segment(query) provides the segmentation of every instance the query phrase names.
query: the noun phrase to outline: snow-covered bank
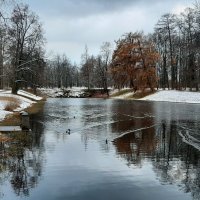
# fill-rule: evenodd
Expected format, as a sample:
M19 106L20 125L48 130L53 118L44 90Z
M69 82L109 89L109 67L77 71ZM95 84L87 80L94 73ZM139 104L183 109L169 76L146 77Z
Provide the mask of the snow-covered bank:
M182 103L196 103L200 104L200 92L179 91L173 90L159 90L157 91L153 94L146 96L142 98L138 98L134 97L135 94L129 90L127 89L123 89L122 88L121 93L117 90L113 90L111 96L111 98L116 99L128 99L153 101L173 102ZM115 96L112 96L113 95Z
M30 93L23 90L19 90L18 93L18 94L31 99L34 100L39 101L43 99L42 97L38 96L35 95Z
M135 95L133 91L129 88L125 88L120 90L112 90L110 87L110 98L117 99L132 99L137 98L137 100L159 101L171 102L186 103L200 103L200 92L179 91L171 90L160 90L155 92L155 93L142 98L138 99L140 97L133 96ZM85 95L86 88L80 87L73 87L69 89L63 89L53 88L54 89L47 88L43 88L39 90L44 94L49 97L87 97L87 95Z
M15 112L19 112L29 107L33 104L37 102L38 100L42 100L42 98L38 96L32 94L21 90L17 93L24 96L23 97L18 95L11 94L11 91L0 91L0 121L4 120L7 115L12 114ZM13 104L15 108L13 110L7 111L6 112L6 107L8 107L10 105L12 108ZM31 99L33 100L30 100Z
M199 103L200 105L200 92L196 92L180 91L171 90L165 91L166 90L162 91L157 91L157 92L153 94L140 99L140 100L157 101L171 102L184 103Z
M87 88L83 87L74 87L70 88L40 88L38 89L42 95L47 96L45 97L60 98L87 98L91 97L100 98L105 98L107 97L107 93L101 88L91 88L89 91Z
M70 88L63 88L65 89L61 88L40 88L39 91L44 95L48 97L56 98L57 97L81 97L85 92L86 88L84 87L74 87Z

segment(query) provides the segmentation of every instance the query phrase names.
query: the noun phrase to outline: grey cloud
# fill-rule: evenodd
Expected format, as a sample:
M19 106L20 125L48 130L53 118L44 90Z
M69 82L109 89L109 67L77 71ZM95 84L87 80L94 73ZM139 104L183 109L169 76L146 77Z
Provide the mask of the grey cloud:
M60 16L60 17L64 16L70 18L75 18L84 17L105 13L121 11L131 6L136 5L141 5L146 6L154 4L161 1L157 0L56 0L33 0L35 1L30 3L49 17L56 17ZM168 4L169 3L173 0L168 0ZM32 0L27 0L28 3Z
M41 20L44 24L44 28L46 33L46 37L48 42L46 49L61 53L65 53L73 60L79 61L85 45L87 44L91 53L96 55L99 51L99 48L103 41L107 41L112 42L117 39L126 32L132 31L143 30L147 33L152 31L154 26L161 15L169 12L178 5L186 4L187 0L163 0L165 1L157 0L22 0L30 4L31 10L35 11L40 17Z

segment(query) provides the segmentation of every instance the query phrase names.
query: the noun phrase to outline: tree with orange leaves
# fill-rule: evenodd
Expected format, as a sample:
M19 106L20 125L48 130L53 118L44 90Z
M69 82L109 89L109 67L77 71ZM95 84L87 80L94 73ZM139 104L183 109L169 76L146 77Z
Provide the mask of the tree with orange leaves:
M159 54L157 53L151 40L146 37L141 33L135 32L137 33L130 33L126 34L120 39L116 43L116 48L113 54L111 67L111 71L115 85L119 88L123 87L128 85L135 90L135 91L139 89L143 91L147 88L151 88L152 92L157 85L156 64L159 58Z

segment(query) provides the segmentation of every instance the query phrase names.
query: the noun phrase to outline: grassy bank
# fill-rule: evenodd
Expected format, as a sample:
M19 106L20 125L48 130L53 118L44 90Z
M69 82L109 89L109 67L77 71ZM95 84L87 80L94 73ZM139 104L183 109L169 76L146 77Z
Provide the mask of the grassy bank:
M122 99L138 99L136 100L143 98L147 96L155 93L157 91L153 91L153 92L149 90L141 91L134 92L134 90L132 89L121 89L123 90L118 90L113 92L110 96L111 98Z

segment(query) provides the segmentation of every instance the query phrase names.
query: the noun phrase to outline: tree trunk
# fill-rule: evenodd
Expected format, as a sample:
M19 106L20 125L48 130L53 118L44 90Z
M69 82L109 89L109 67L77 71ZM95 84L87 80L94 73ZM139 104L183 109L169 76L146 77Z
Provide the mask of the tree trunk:
M0 42L0 89L3 89L3 55L4 57L3 52L3 40L1 35Z
M17 93L19 89L18 85L14 80L12 87L12 94L17 94Z

